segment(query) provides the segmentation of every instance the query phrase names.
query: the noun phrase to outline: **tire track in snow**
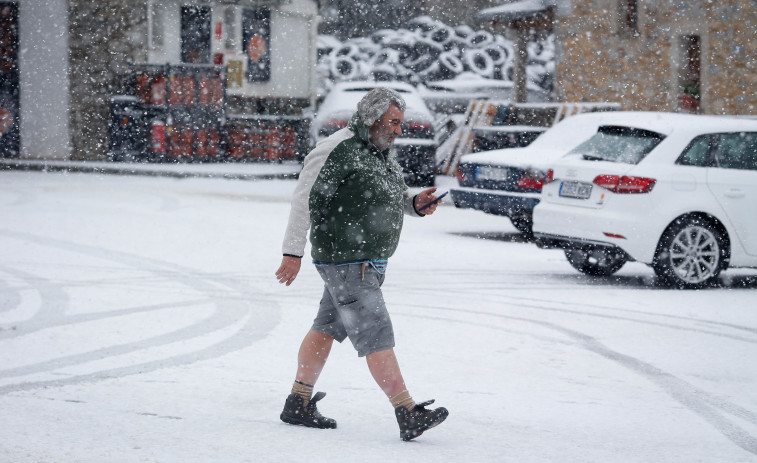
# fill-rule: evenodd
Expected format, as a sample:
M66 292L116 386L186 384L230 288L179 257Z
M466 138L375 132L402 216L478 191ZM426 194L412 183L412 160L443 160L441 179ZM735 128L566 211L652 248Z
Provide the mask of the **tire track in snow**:
M584 350L594 353L641 376L657 386L675 400L710 424L713 428L739 447L757 456L757 437L729 419L728 415L757 426L757 414L751 411L710 394L675 376L649 363L636 358L613 350L587 334L554 323L536 319L458 308L404 303L403 306L450 312L480 315L532 324L563 334ZM427 319L433 319L462 324L470 324L481 327L481 324L464 320L413 313L397 313L397 315ZM491 329L501 331L506 329L492 325L483 325Z
M159 369L178 366L214 358L244 348L265 337L278 322L281 315L278 304L273 300L255 292L248 282L239 282L225 275L221 278L211 274L197 275L197 270L164 261L43 236L0 230L0 235L30 242L43 246L58 248L116 262L158 275L171 274L181 284L205 293L210 301L219 290L224 290L224 307L217 306L213 316L199 321L185 328L132 343L106 347L81 354L64 357L8 370L0 371L0 377L8 377L53 371L66 366L81 365L91 361L188 340L226 328L236 323L243 322L241 327L236 333L208 347L163 359L76 375L62 379L25 382L0 386L0 395L18 391L86 382L149 372ZM62 286L47 281L40 285L41 278L26 274L27 279L38 283L35 288L43 297L45 309L34 314L32 326L20 328L20 336L39 329L98 319L99 315L109 318L115 313L78 315L78 321L69 320L64 314L68 299ZM115 316L154 309L142 307L117 311ZM255 305L265 306L267 311L252 312ZM55 302L65 300L64 308L58 307ZM253 316L265 312L265 317ZM229 295L228 290L232 291L237 297ZM6 336L16 336L11 331Z
M0 280L0 295L3 295L0 299L0 315L11 310L18 306L22 300L19 289L6 283L1 277ZM0 327L0 336L2 336L2 327ZM2 271L2 267L0 267L0 271Z
M37 323L41 320L46 320L53 323L59 322L63 317L64 309L69 305L69 296L56 284L33 285L43 280L38 277L3 265L0 269L17 278L24 280L26 286L15 289L19 294L21 290L27 290L31 289L37 292L41 298L41 302L30 319L24 321L23 323L29 323L33 325ZM11 331L0 332L0 340L7 335L13 335L19 328L21 321L15 323L17 330ZM16 307L23 302L23 298L19 295Z
M529 297L513 296L505 292L511 290L532 290L539 291L546 288L542 286L535 286L531 280L524 284L519 281L509 284L503 280L510 276L517 279L522 273L513 272L495 273L473 269L456 269L452 268L416 269L406 267L402 270L409 273L422 272L431 276L432 280L450 276L455 282L455 288L446 287L444 292L475 295L478 299L483 291L497 291L497 301L504 299L531 301L539 303L556 303L552 300ZM679 290L655 286L653 276L615 276L610 280L599 277L589 277L579 274L569 277L572 285L561 287L550 285L549 290L559 289L563 290L582 291L587 288L604 287L624 289L637 289L667 293L674 293ZM601 310L628 313L636 315L683 320L715 326L731 328L737 330L757 334L757 327L753 327L678 315L654 313L603 305L565 301L560 300L559 304L582 308L593 308ZM433 292L420 290L414 286L407 285L402 288L408 293L417 292ZM556 276L564 278L568 275L550 275L551 279ZM748 288L735 288L739 290L749 291ZM461 281L461 277L466 277L469 279Z
M507 299L518 301L529 299L505 294L498 294L494 296L482 296L480 292L469 290L452 289L448 287L444 290L449 295L474 296L476 301L510 305L517 308L526 308L547 311L580 315L584 316L656 326L681 331L700 333L742 342L757 344L757 337L752 338L700 328L696 328L637 318L603 313L594 313L585 311L518 302L508 302ZM745 326L680 316L669 315L664 318L704 324L716 327L724 327L757 335L757 329ZM559 301L541 300L534 301L550 304L571 305L575 307L588 308L607 311L624 311L640 316L656 316L663 317L663 314L652 314L608 306L592 305ZM426 294L435 294L435 290L425 290L407 286L400 289L405 294L418 294L422 296ZM502 291L498 287L496 291Z

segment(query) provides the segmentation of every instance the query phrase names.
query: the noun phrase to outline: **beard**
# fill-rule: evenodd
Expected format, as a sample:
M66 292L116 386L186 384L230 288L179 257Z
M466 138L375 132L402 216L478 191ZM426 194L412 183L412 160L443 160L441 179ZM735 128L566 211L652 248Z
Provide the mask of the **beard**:
M386 136L381 136L376 139L375 143L376 147L383 151L391 147L396 137L393 135L384 135Z

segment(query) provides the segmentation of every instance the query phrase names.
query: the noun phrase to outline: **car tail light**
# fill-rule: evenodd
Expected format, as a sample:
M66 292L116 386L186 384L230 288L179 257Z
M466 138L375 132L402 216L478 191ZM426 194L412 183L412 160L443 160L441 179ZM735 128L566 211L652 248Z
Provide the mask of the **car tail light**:
M341 129L347 126L348 122L346 119L335 118L327 120L321 127L318 132L318 136L323 137L327 137L331 135Z
M554 181L554 171L553 169L549 169L547 172L547 173L544 180L544 184L547 184L553 181Z
M421 121L406 121L405 124L408 129L412 130L429 129L431 126L431 124L427 122Z
M346 127L348 123L348 121L343 119L331 119L326 122L325 125L332 128L336 128L340 129Z
M598 175L593 181L594 184L618 194L634 194L647 193L651 192L656 183L655 179L640 177L609 175Z
M456 174L457 179L459 184L462 185L466 182L466 177L462 168L462 166L458 166L458 168Z
M541 190L544 184L545 180L545 176L540 171L534 170L529 169L524 172L518 180L516 184L516 188L528 189L532 189Z

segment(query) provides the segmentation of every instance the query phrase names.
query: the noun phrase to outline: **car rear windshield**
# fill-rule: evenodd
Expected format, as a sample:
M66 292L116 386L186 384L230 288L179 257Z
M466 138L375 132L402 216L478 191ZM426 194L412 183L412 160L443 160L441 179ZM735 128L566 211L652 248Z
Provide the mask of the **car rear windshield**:
M572 150L571 154L579 154L588 160L597 160L633 164L637 164L666 137L661 134L647 130L618 126L601 126L595 135Z

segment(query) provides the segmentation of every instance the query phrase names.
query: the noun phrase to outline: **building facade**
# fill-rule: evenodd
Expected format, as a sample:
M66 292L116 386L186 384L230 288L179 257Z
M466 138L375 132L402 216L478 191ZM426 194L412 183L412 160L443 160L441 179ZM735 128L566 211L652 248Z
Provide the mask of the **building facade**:
M130 91L132 63L221 65L227 67L227 93L236 110L249 112L296 111L311 104L316 92L315 67L318 18L317 2L313 0L132 0L128 2L113 0L0 0L0 22L3 32L0 43L0 157L17 157L29 159L105 159L108 148L108 130L111 97Z
M747 0L563 0L555 15L555 26L557 47L555 80L558 99L565 101L619 101L625 110L679 111L710 114L757 115L757 1Z

